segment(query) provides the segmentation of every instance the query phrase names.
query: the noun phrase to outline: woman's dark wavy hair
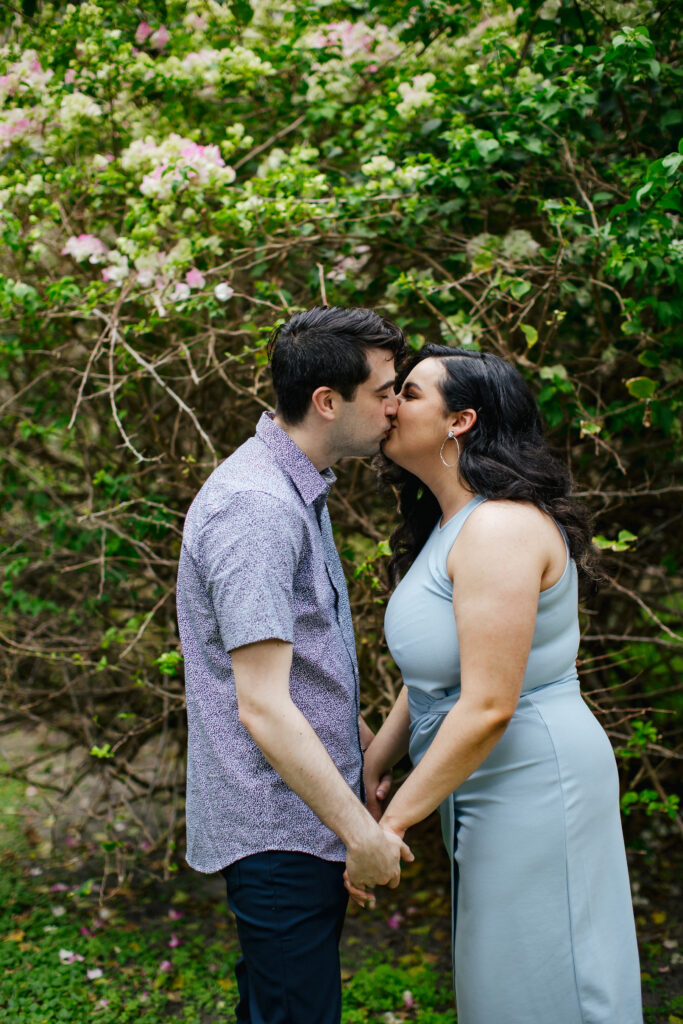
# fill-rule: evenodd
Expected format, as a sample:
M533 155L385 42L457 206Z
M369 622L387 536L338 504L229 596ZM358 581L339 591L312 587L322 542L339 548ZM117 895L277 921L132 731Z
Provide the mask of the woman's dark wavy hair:
M477 411L477 420L467 433L459 438L461 451L457 472L465 484L474 492L490 499L505 499L532 503L553 518L565 532L571 553L584 580L595 578L595 558L588 515L571 496L571 482L568 468L553 455L544 439L539 409L528 385L513 366L495 355L478 351L429 344L403 364L397 379L397 391L415 365L427 358L442 359L445 374L438 384L447 412L472 408ZM394 584L416 558L441 514L441 509L433 493L416 477L380 455L380 481L398 489L402 520L391 536L390 575Z

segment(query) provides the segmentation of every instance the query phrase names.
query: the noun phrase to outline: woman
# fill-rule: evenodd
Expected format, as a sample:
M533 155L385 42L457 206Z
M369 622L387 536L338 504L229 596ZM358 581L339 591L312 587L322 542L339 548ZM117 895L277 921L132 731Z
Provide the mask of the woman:
M400 836L440 805L446 845L453 859L454 971L459 1024L642 1024L639 965L619 809L616 763L608 739L580 696L575 663L578 648L577 571L589 573L591 553L589 526L569 497L569 475L545 447L537 404L517 371L497 356L429 344L413 358L404 372L397 416L382 451L401 472L400 504L403 520L392 539L394 569L405 572L387 607L385 626L388 644L406 685L366 756L366 791L375 794L381 777L409 749L415 768L389 805L380 823ZM362 879L350 879L349 889L362 899Z

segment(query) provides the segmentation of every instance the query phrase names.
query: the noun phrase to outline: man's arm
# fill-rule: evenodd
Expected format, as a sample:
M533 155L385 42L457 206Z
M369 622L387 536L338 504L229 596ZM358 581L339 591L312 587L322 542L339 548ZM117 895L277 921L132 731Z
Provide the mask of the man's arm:
M352 878L369 888L378 884L397 887L400 877L400 859L412 860L413 856L406 844L379 827L342 777L313 728L291 699L289 685L292 657L292 644L273 638L231 650L240 719L268 761L288 785L344 843L347 849L347 867Z

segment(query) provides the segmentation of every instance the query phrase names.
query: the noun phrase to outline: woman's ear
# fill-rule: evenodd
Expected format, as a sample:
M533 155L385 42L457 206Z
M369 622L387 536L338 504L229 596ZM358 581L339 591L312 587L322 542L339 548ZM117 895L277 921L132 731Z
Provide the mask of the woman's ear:
M451 421L449 425L449 430L451 430L455 436L460 436L468 432L477 421L477 413L475 409L469 409L461 410L452 414Z

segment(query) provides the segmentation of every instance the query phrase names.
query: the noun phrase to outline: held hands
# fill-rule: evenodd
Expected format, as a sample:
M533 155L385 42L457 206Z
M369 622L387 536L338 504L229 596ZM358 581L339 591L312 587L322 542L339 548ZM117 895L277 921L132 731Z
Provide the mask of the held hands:
M402 837L390 830L372 823L363 842L352 848L347 848L346 870L344 876L345 885L351 896L358 905L365 906L367 902L374 907L374 895L372 891L376 885L387 885L391 888L396 888L400 880L400 861L413 862L414 856Z

